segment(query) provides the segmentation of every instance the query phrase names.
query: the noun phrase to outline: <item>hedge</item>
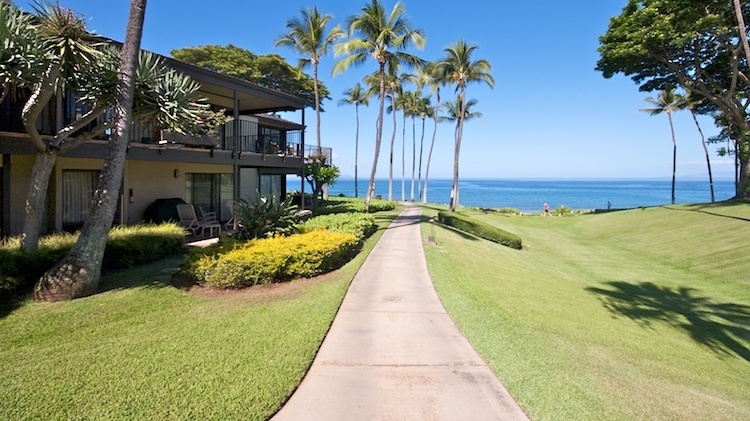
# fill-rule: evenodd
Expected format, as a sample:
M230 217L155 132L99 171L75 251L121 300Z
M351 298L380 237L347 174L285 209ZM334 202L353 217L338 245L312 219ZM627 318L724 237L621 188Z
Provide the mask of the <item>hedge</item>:
M364 198L336 197L328 197L330 198L319 203L318 213L319 215L340 213L357 212L364 213ZM395 209L395 202L391 201L373 198L370 202L369 213L392 210Z
M460 230L484 239L509 247L520 250L522 247L522 239L514 234L508 232L496 227L480 221L475 220L467 216L454 213L440 211L438 215L439 222L451 226Z
M355 235L359 243L376 231L376 226L374 217L368 214L358 213L341 213L339 214L330 214L317 216L303 223L300 227L300 232L308 232L320 229L338 232L349 233Z
M185 233L181 226L171 223L158 225L146 224L114 228L110 231L103 260L102 270L109 270L129 268L150 262L179 253L183 250ZM23 252L20 247L20 239L16 237L7 239L0 243L0 295L28 292L43 274L67 254L77 239L79 234L60 233L44 237L40 241L39 248L32 252Z
M186 272L199 281L211 286L225 288L239 288L278 281L288 280L300 277L310 277L336 269L348 261L354 253L359 242L354 234L317 230L312 232L283 237L260 239L242 243L231 240L205 250L199 251L187 261Z

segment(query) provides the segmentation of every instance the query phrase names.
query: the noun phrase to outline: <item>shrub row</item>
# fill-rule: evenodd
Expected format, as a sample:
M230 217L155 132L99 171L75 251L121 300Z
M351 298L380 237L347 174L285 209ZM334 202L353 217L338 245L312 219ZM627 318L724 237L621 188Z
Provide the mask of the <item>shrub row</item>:
M376 226L374 217L368 214L358 213L340 213L338 214L330 214L318 216L311 219L302 224L300 228L300 232L310 232L316 230L327 230L336 232L349 233L355 235L359 243L376 231Z
M196 279L212 286L224 288L238 288L302 277L311 277L338 268L348 261L358 245L358 239L352 234L319 230L285 237L278 237L255 240L244 243L231 240L225 241L218 245L198 252L188 260L186 267L187 272Z
M439 212L438 217L440 222L481 238L509 247L520 250L522 247L522 241L520 237L496 227L473 219L467 216L448 212Z
M130 268L179 253L184 247L184 230L178 225L169 223L158 225L146 224L134 226L116 227L110 231L103 260L102 269L107 270ZM60 233L41 238L38 250L31 252L23 252L20 247L20 239L16 237L4 240L0 246L0 295L29 291L40 277L67 254L77 239L79 234Z
M328 214L354 212L364 213L364 198L335 197L329 197L328 200L319 202L318 215ZM369 213L392 210L395 209L395 202L381 199L372 199L369 208Z

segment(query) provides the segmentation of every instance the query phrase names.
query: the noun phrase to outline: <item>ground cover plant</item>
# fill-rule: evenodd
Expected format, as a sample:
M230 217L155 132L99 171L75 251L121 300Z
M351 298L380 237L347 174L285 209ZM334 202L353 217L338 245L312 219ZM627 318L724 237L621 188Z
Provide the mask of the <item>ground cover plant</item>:
M169 277L182 264L180 259L172 258L105 277L96 296L50 304L25 300L0 309L0 419L236 419L261 420L269 418L292 392L310 365L351 281L364 259L396 212L381 212L374 216L380 229L363 246L363 251L339 270L320 280L286 284L287 289L264 287L211 298L204 298L172 288Z
M747 202L648 208L560 218L510 217L461 209L480 221L510 227L524 239L524 250L519 252L437 225L433 227L438 245L424 245L429 269L439 295L448 312L532 419L750 419L750 285L747 240L750 236L750 206ZM440 210L425 207L423 222ZM426 239L432 227L424 223L421 232Z
M103 260L102 270L130 268L178 253L183 250L185 232L183 228L172 223L158 225L148 224L115 227L110 231ZM78 238L78 234L59 233L43 237L40 241L39 248L32 252L22 252L20 245L20 239L16 237L4 240L0 246L0 295L27 292L44 273L65 256Z

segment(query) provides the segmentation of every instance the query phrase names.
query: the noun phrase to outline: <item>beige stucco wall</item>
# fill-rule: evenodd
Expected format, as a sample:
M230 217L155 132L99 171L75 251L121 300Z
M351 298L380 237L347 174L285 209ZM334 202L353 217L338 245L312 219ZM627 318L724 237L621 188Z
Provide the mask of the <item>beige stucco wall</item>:
M232 165L198 164L171 162L126 161L123 188L123 208L124 222L129 225L142 220L145 209L155 200L161 198L185 198L185 173L232 173L233 169ZM11 191L6 193L12 198L10 209L10 235L17 235L21 233L24 217L24 204L34 160L33 156L12 155L11 160ZM102 159L70 158L63 157L58 159L51 182L54 186L54 191L48 198L54 211L55 230L62 230L62 186L61 182L63 170L101 170L103 163ZM133 190L132 204L129 199L129 191Z

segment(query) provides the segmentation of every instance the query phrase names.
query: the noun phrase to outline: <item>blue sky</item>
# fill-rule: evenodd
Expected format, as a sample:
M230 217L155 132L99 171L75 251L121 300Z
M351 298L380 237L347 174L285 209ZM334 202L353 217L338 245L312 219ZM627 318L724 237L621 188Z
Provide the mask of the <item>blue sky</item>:
M460 38L479 46L475 57L489 60L497 86L469 85L467 97L478 99L477 109L484 117L465 124L461 156L461 178L671 178L672 145L666 115L652 117L637 110L647 106L643 99L657 94L639 92L635 83L620 75L606 80L596 70L598 39L606 30L610 17L619 14L626 1L576 0L569 1L543 0L532 2L466 2L456 11L456 3L443 0L404 2L411 25L423 28L427 41L424 51L411 51L429 61L444 57L443 49ZM209 44L233 44L260 54L276 52L295 65L299 57L290 49L273 47L274 40L284 32L286 21L305 7L318 6L323 12L334 15L333 22L343 24L348 16L358 13L365 2L335 0L258 2L230 0L168 2L149 1L141 47L167 56L172 49ZM321 62L320 76L333 95L324 105L326 112L322 114L322 144L334 147L334 161L345 177L354 175L354 108L336 106L344 91L376 69L374 61L332 78L331 70L337 58L330 55ZM130 1L60 0L61 4L85 15L91 31L123 41ZM677 178L706 178L705 158L698 133L689 113L683 112L674 116L678 148ZM367 108L360 108L359 175L369 174L373 159L377 106L375 101ZM445 122L439 126L430 177L447 178L452 177L453 127ZM387 156L393 120L386 116L383 142L377 175L386 179L388 172ZM715 178L733 178L733 169L729 159L714 156L715 145L709 145ZM401 119L399 115L395 174L401 175ZM314 142L314 110L307 110L308 142ZM700 120L707 137L719 133L709 117ZM407 179L410 175L411 123L407 127ZM433 127L428 123L425 136L425 159ZM15 1L19 7L30 11L29 1ZM388 11L396 2L386 0ZM417 126L417 149L421 129ZM443 99L453 94L443 90ZM299 115L289 117L299 121Z

